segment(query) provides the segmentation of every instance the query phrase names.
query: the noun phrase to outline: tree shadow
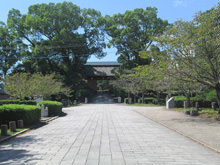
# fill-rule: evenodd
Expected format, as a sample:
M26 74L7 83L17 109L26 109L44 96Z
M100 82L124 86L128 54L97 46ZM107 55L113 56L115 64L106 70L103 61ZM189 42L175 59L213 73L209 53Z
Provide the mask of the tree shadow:
M37 143L42 140L40 138L36 139L35 136L21 136L17 138L10 141L4 142L4 143L0 145L0 163L1 165L12 164L22 162L26 161L25 162L25 164L28 164L28 162L36 160L41 160L38 158L33 156L36 156L36 154L32 154L29 150L23 149L25 145L26 146L27 146L34 143ZM11 147L12 145L12 149L7 149L10 147L6 147L9 145ZM20 149L21 147L22 149Z
M62 112L59 117L63 117L67 116L67 113L66 113L62 111Z

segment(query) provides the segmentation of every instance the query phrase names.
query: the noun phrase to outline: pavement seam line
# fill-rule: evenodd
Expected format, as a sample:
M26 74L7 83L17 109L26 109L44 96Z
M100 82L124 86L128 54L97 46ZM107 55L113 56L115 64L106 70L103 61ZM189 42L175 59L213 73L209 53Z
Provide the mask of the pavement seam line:
M180 131L178 131L178 130L167 125L152 118L143 114L142 113L135 110L132 110L139 114L149 119L154 122L159 124L177 133L185 137L190 139L198 144L199 144L219 154L220 154L220 151L212 147L205 143L200 141L201 140L196 139L191 136L187 135Z

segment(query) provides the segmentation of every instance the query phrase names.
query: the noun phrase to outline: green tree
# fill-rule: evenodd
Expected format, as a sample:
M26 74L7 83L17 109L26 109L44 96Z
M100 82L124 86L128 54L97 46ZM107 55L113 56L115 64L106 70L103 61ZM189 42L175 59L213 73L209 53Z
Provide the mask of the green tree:
M172 61L170 65L171 70L174 76L182 75L182 79L187 81L196 82L200 83L216 90L218 103L220 106L220 49L219 45L220 31L220 4L218 6L207 11L202 13L201 12L196 15L194 20L190 22L179 21L175 22L172 28L167 30L167 32L159 39L164 47L170 55L172 57Z
M21 47L22 49L21 40L17 39L6 25L2 22L0 22L0 74L1 74L3 78L7 75L9 71L15 67L15 65L19 60L20 57L21 59L21 52L22 54Z
M92 9L81 9L70 2L64 2L62 3L37 4L29 7L27 14L22 14L17 10L13 9L9 12L8 21L8 25L13 31L16 36L21 39L28 48L27 56L23 59L22 64L17 67L17 70L23 70L31 73L40 72L43 74L49 74L55 72L57 78L62 80L66 86L71 87L73 91L75 91L80 88L80 84L82 84L83 78L84 65L89 57L92 55L96 55L98 57L106 56L102 49L105 47L103 23L100 12Z
M109 42L108 46L112 46L117 48L117 54L120 55L118 59L124 66L126 68L132 68L140 64L145 64L150 62L146 58L146 60L141 59L139 55L139 50L146 50L150 47L153 42L153 37L163 33L167 25L168 27L168 22L161 19L157 17L157 8L148 7L145 9L134 9L133 11L129 10L122 14L116 14L111 17L107 16L105 17L106 21L106 29L107 33L111 38Z
M59 94L57 93L61 92L62 86L62 84L54 79L54 74L42 76L44 75L37 73L31 75L27 73L15 73L17 74L7 75L5 78L5 82L4 80L5 85L4 89L6 93L10 95L11 98L19 99L21 100L27 97L30 98L35 96L38 97L45 97L49 96L53 94Z

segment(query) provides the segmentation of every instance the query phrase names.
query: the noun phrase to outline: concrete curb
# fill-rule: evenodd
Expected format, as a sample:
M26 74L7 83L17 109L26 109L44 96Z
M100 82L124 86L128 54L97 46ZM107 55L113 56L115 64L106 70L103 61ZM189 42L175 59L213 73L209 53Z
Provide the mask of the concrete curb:
M187 135L184 133L180 131L165 124L154 119L144 115L140 112L136 111L135 112L149 119L154 122L159 124L177 133L185 137L190 139L195 142L213 151L219 154L220 154L220 151L212 147L205 143L200 141L201 140L196 139L191 136Z
M47 124L52 121L58 118L60 116L53 116L55 117L44 118L40 119L40 122Z
M4 138L0 139L0 144L3 142L15 137L28 131L29 130L31 129L29 128L26 129L20 132L18 132L10 136L8 136Z
M60 116L55 116L53 117L47 118L42 121L41 119L40 122L42 123L39 123L30 127L31 128L28 128L20 132L18 132L10 136L5 137L1 139L0 140L0 144L11 139L16 137L17 136L22 134L34 128L36 128L42 125L43 124L47 124L52 121L58 118Z

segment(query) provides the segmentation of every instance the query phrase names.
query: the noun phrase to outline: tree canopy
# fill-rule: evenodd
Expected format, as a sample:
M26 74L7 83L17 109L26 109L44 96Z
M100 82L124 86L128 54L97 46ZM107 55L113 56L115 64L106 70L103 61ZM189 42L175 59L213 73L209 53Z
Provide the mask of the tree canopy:
M132 68L136 66L142 64L146 64L150 61L141 59L138 55L140 50L146 50L150 47L153 42L153 37L157 36L163 33L165 29L168 25L168 22L157 17L157 8L147 7L145 10L140 8L126 11L124 14L116 14L111 17L107 16L105 17L106 21L106 29L107 33L111 38L108 45L117 48L117 54L119 54L118 60L123 64L125 68Z
M174 23L172 28L168 29L165 34L158 39L158 40L171 57L170 69L170 73L177 79L184 81L198 82L199 83L215 89L218 97L218 101L220 106L220 50L219 42L220 34L220 4L218 6L212 9L205 12L201 12L196 15L193 21L187 22L181 21L181 20Z
M89 57L92 55L96 55L98 57L106 56L102 49L105 47L103 23L101 17L101 13L93 9L81 9L70 2L64 2L62 3L37 4L29 7L27 14L21 14L19 10L13 9L9 11L7 24L12 34L21 41L24 46L25 56L19 60L22 62L16 67L16 71L23 71L31 73L40 72L44 74L56 73L56 78L62 80L66 86L71 87L73 91L80 88L80 84L83 84L84 72L84 65Z
M5 85L4 90L13 98L22 100L26 98L41 97L46 97L55 94L57 94L62 91L62 83L59 82L54 79L54 75L52 74L43 76L42 74L36 73L31 75L27 73L15 73L17 74L8 75L6 76L4 81Z

